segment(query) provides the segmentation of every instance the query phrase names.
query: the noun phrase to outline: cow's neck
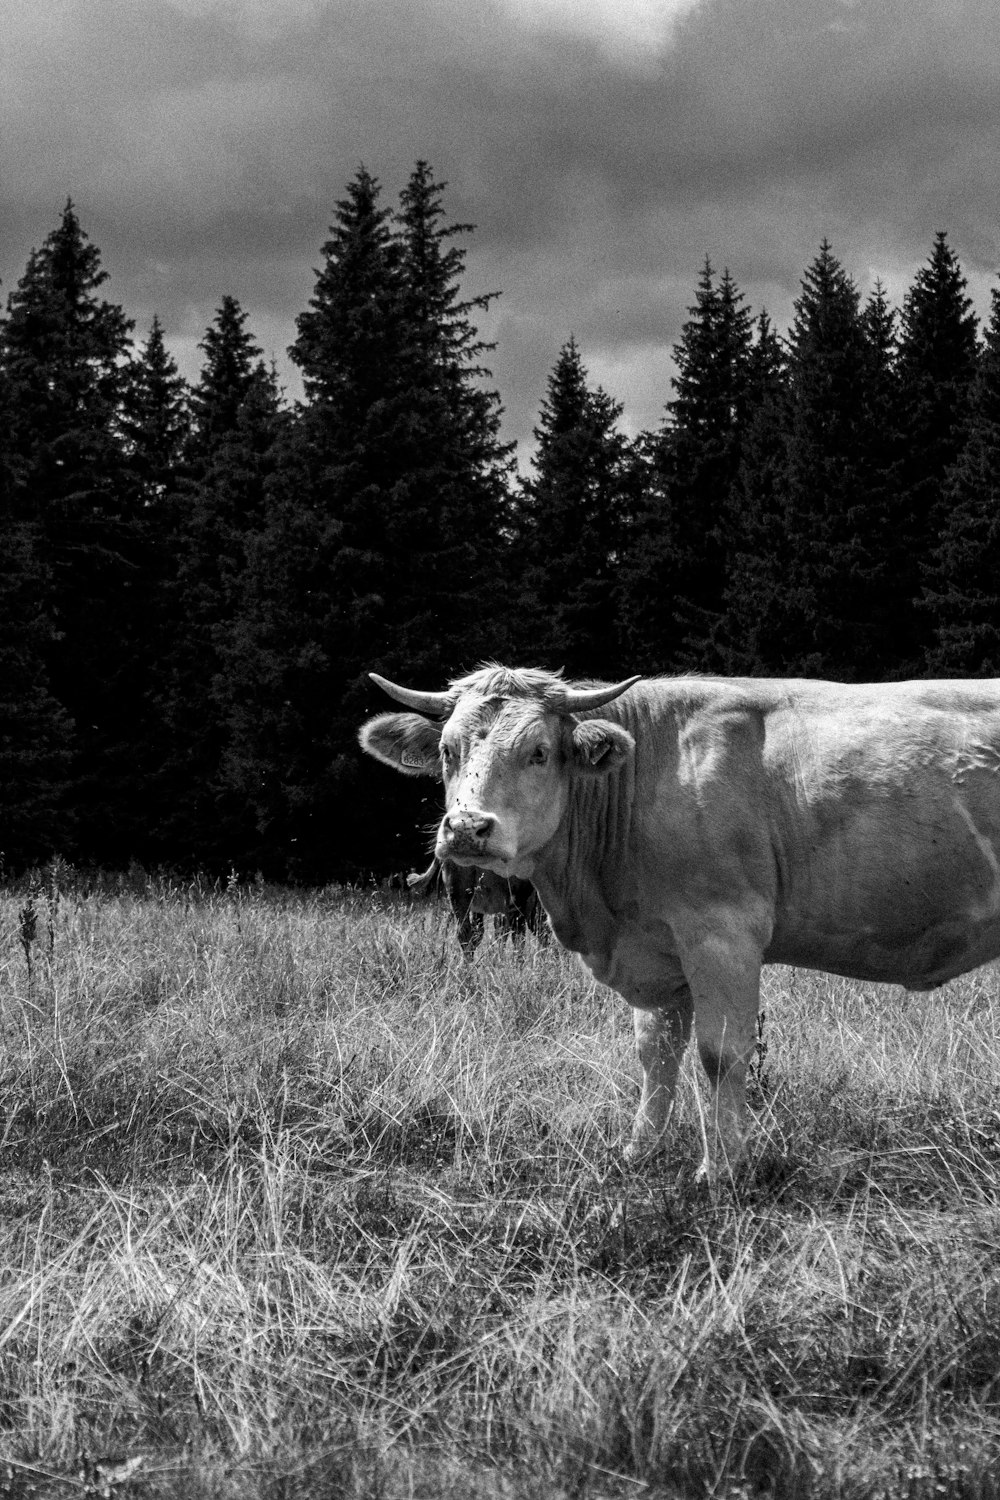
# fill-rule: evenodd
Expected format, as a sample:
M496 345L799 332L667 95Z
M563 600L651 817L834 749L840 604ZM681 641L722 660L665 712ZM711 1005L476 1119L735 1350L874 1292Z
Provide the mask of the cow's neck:
M607 776L581 776L572 781L565 815L556 836L538 857L531 877L558 940L573 951L588 953L612 950L623 912L631 896L627 887L634 790L634 768L631 762Z

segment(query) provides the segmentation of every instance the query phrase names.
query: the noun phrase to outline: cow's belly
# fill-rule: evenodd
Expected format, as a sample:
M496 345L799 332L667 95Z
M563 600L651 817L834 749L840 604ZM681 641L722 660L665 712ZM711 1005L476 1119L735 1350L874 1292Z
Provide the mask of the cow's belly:
M967 916L951 915L920 927L880 926L859 922L853 930L814 923L792 929L778 925L764 956L764 961L817 969L861 980L899 984L914 990L931 989L1000 956L1000 916L987 919L971 919Z
M903 785L875 800L856 786L853 804L832 796L807 823L776 844L779 878L775 894L775 919L765 960L816 968L861 979L903 984L910 988L933 988L1000 955L1000 789L993 774L974 778L971 772L907 793Z

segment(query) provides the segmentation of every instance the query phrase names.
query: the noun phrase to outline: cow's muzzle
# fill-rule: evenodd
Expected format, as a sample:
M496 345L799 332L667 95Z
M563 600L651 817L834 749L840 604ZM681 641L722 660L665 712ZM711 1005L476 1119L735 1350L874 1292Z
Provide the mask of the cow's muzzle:
M477 810L456 810L445 815L439 828L438 849L446 857L466 858L488 854L490 839L496 828L497 820L493 815Z

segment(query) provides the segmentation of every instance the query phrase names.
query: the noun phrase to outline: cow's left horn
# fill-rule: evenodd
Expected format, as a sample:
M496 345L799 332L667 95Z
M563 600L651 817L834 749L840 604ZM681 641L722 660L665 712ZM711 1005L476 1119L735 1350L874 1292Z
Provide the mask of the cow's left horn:
M395 684L376 673L370 672L369 677L393 699L418 712L431 715L444 716L450 708L449 694L442 692L423 692L406 688Z
M598 708L612 701L641 679L641 674L629 678L615 685L589 689L565 688L564 707L565 711L572 713Z

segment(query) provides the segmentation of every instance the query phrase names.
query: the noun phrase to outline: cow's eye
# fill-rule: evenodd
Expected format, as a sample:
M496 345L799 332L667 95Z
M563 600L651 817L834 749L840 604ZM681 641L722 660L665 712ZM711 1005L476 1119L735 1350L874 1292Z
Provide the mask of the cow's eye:
M549 752L548 747L539 744L531 753L529 757L529 764L542 766L546 764L549 758Z
M451 764L452 758L452 752L449 746L442 744L441 747L441 757L443 765L447 767Z

